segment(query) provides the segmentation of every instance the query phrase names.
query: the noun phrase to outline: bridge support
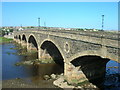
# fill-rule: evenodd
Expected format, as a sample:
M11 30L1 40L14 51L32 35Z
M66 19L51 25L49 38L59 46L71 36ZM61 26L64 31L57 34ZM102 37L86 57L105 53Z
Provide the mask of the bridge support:
M18 39L14 38L14 40L16 43Z
M21 44L21 40L17 39L14 39L14 41L15 41L19 44Z
M27 47L27 51L31 51L29 52L33 51L31 50L38 51L36 47L31 43L27 43L29 42L25 43L25 41L22 45Z
M41 49L38 49L38 59L42 58L41 57Z
M41 59L52 59L52 57L47 53L46 49L42 50L44 49L38 49L38 58Z
M104 86L101 84L103 84L106 71L106 64L109 60L110 59L105 59L100 57L94 56L84 56L86 57L81 57L74 60L70 62L65 62L65 69L64 73L65 71L65 76L68 82L72 84L76 84L86 81L86 80L90 82L91 83L92 83L98 87Z
M64 73L66 80L67 78L68 83L73 84L78 84L79 82L83 82L87 80L88 80L85 75L80 69L80 66L76 67L69 62L70 63L64 63L64 67L65 65L64 69Z
M26 47L27 47L27 42L23 41L21 41L21 46Z

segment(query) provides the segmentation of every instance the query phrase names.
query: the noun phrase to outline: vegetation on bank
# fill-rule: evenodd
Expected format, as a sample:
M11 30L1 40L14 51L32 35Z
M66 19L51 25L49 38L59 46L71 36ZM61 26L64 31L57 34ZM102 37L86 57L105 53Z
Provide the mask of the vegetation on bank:
M12 41L13 41L13 39L9 39L4 37L0 37L0 44L4 43L8 43Z
M13 32L14 30L14 28L12 27L3 27L1 28L0 29L0 36L8 35L8 34Z

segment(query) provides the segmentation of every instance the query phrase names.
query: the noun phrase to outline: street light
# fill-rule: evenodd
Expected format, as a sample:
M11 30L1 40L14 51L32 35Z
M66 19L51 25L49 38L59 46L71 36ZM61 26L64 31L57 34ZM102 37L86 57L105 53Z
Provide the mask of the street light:
M38 18L38 26L40 29L40 18Z
M44 22L44 27L46 30L46 22Z
M102 29L103 31L104 23L104 15L102 15Z

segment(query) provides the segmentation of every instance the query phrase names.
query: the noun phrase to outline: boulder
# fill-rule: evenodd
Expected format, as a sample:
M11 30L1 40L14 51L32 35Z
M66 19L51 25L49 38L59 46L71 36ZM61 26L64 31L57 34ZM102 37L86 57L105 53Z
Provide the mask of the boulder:
M50 76L48 75L44 75L44 79L47 80L51 79L50 78Z
M57 76L55 74L51 74L51 77L52 79L56 79Z

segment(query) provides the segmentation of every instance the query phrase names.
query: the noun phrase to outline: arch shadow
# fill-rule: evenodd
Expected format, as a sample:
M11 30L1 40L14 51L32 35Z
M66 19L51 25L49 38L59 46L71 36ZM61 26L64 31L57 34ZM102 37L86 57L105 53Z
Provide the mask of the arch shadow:
M19 39L21 42L21 36L19 34Z
M28 39L28 43L32 44L33 49L35 47L38 51L39 46L38 48L38 44L37 41L35 37L36 36L30 35Z
M50 55L56 64L57 64L62 67L62 68L64 72L64 59L62 55L62 53L58 46L51 40L44 40L41 44L40 46L41 50L46 51L46 53Z
M26 36L23 34L22 36L22 40L26 42L27 42Z
M86 77L89 81L91 83L97 86L98 88L103 89L103 85L106 71L106 63L110 60L106 58L101 58L100 56L88 55L85 56L81 56L71 61L72 64L76 67L80 66L79 71L82 71Z

